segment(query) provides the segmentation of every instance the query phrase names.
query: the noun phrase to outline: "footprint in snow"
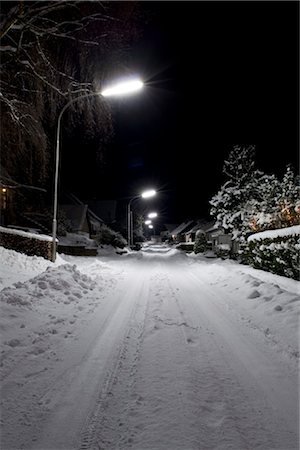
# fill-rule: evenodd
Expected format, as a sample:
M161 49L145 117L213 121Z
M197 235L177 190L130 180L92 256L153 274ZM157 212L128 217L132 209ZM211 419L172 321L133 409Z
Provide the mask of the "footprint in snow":
M248 296L249 299L252 299L260 297L261 295L257 290L253 290Z

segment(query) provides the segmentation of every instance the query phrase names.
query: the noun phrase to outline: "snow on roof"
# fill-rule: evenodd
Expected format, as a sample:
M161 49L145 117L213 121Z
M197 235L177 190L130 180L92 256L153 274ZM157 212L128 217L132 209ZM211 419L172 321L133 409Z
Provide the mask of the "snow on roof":
M206 230L206 232L210 232L216 230L221 230L222 227L219 225L216 224L216 222L213 226Z
M199 220L191 229L187 230L185 234L191 233L194 232L201 230L203 231L207 231L209 227L213 226L212 225L212 222L208 222L204 220Z
M178 227L178 224L173 224L165 223L164 225L167 231L171 233L174 230Z
M183 231L187 229L186 228L190 226L194 221L191 220L191 221L181 223L181 224L170 233L173 235L177 235L183 232L185 232Z
M28 238L33 238L38 240L47 241L52 241L52 237L47 235L31 233L29 232L11 228L8 228L0 226L0 232L6 233L9 234L13 234Z
M269 238L275 238L281 236L283 236L300 235L300 225L278 229L271 230L267 230L262 232L255 233L249 236L247 240L250 241L259 240Z

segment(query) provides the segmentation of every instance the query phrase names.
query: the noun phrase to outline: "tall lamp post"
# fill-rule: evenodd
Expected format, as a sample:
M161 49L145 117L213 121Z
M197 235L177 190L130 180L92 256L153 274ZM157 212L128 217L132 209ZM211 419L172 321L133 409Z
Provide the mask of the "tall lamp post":
M53 212L52 237L52 261L55 262L56 258L57 236L57 216L58 194L58 183L60 151L60 139L61 121L63 114L68 107L79 100L90 97L97 96L108 97L125 95L138 90L143 87L143 82L138 79L131 79L131 80L118 83L111 87L106 89L101 92L94 92L81 95L69 101L63 108L60 113L58 117L56 135L56 151L55 168L54 189Z
M128 244L129 248L133 243L133 229L131 205L131 203L135 200L139 198L143 198L146 199L156 195L156 191L152 189L153 190L148 190L139 195L133 197L129 200L127 208L127 228Z

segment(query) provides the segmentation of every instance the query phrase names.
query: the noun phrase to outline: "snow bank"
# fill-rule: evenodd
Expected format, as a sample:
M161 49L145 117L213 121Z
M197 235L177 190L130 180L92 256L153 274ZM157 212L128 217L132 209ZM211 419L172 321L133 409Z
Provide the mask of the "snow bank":
M30 366L30 357L45 354L47 359L52 359L65 339L70 338L74 339L80 330L77 326L82 317L86 318L94 312L95 308L100 305L104 290L112 288L116 282L108 271L106 278L98 276L97 280L79 271L76 265L64 264L57 267L52 266L47 268L44 272L24 282L18 282L0 291L0 306L1 310L0 327L2 338L0 347L1 357L1 375L5 376L21 359L26 368L26 360ZM98 273L101 266L97 265Z
M271 239L283 236L300 235L300 225L296 225L296 226L272 230L268 230L261 232L255 233L249 236L247 240L248 240L248 242L256 240L260 240L268 238L272 238Z
M58 254L55 263L54 263L42 257L36 256L28 256L22 253L2 247L0 245L0 258L1 262L0 281L0 289L8 286L18 281L22 281L23 282L45 271L49 267L55 267L65 263L65 262Z

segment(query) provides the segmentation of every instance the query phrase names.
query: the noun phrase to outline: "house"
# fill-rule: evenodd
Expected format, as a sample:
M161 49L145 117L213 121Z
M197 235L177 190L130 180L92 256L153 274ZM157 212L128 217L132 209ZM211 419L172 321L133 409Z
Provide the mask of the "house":
M171 232L171 236L173 241L178 242L184 242L185 240L185 232L190 229L195 225L195 221L194 220L191 220L183 222L174 229Z
M164 225L164 230L160 232L160 234L162 241L164 241L171 238L172 232L172 231L178 227L178 224L171 224L167 223L165 224Z
M214 224L213 226L206 230L207 241L208 245L211 249L212 250L217 253L221 249L230 251L232 247L232 235L229 233L225 233L224 228L218 225Z
M82 233L87 233L91 236L94 236L99 231L101 227L104 223L104 220L98 216L85 204L73 194L68 194L67 197L69 199L69 203L61 204L58 209L63 212L70 226L73 233L84 232Z
M211 228L212 227L214 222L205 220L198 220L189 230L185 232L185 242L189 243L190 242L195 242L196 235L198 232L202 232L205 233L207 229Z
M117 210L117 201L115 200L99 200L93 199L91 200L87 200L87 204L90 211L91 211L99 217L106 223L104 224L110 225L114 224L116 222Z

